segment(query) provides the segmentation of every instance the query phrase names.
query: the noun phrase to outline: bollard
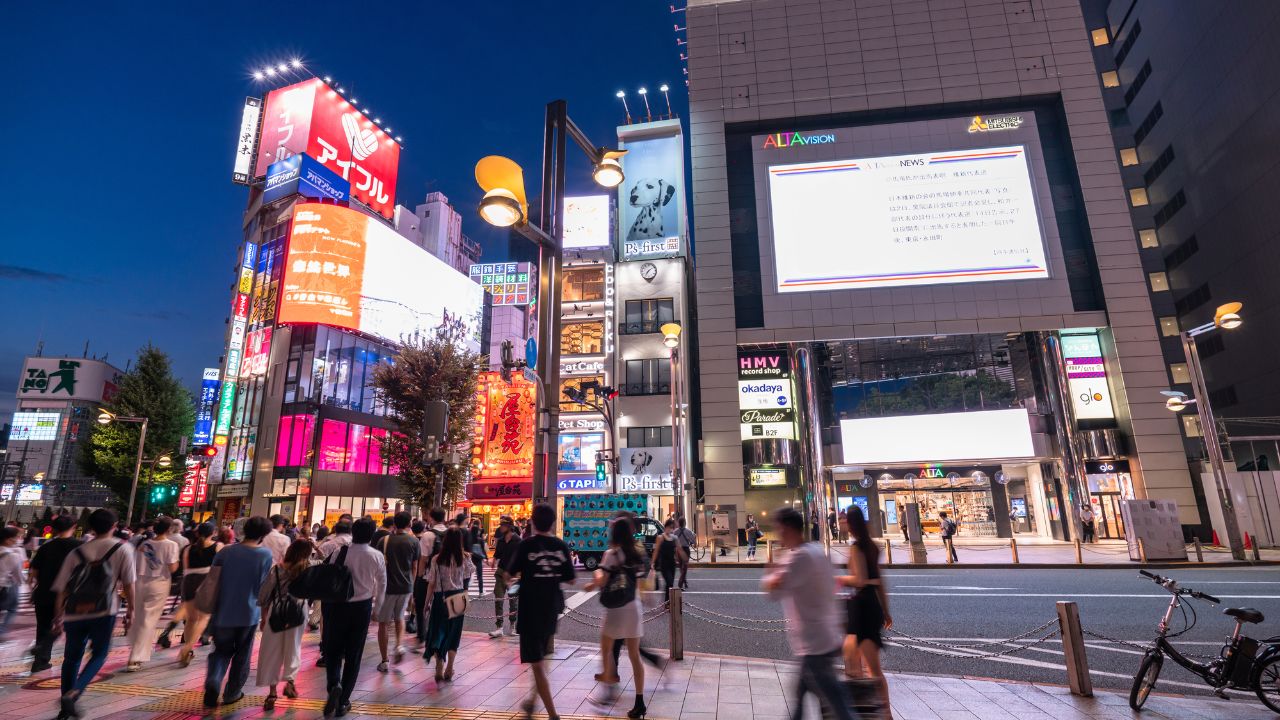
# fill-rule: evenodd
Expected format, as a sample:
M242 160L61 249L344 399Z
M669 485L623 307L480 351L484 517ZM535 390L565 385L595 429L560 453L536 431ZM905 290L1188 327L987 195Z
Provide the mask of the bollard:
M1259 543L1255 537L1252 547L1252 551L1253 557L1254 562L1261 562Z
M885 542L886 564L891 565L893 564L892 553L892 542L890 538L885 538Z
M671 660L683 660L683 626L682 603L682 591L677 588L671 588L669 598L670 622L670 639L669 656Z
M1012 564L1019 564L1020 562L1018 553L1018 549L1016 539L1010 538L1010 545L1012 557Z
M1193 539L1194 548L1197 560L1197 562L1203 563L1204 561L1202 544L1198 537Z
M1145 563L1147 562L1147 555L1145 549L1145 545L1142 539L1138 538L1138 544L1139 556L1140 562Z
M766 540L766 562L772 564L774 560L773 555L773 547L772 540Z
M711 563L716 565L717 561L717 544L718 540L716 538L712 538L709 543L709 550L711 558Z
M1059 600L1056 606L1064 652L1065 663L1068 675L1069 686L1072 694L1091 698L1093 694L1077 603Z
M1074 540L1074 545L1076 561L1077 564L1083 564L1082 551L1082 547L1081 542L1078 538Z
M953 564L953 557L952 542L951 538L944 538L943 542L944 544L944 552L946 556L946 560L947 564Z

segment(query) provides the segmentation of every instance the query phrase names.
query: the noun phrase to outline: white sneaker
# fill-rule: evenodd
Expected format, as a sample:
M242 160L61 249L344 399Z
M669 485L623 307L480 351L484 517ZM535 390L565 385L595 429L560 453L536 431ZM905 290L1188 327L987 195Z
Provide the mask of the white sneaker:
M504 630L502 628L498 628L488 633L488 638L495 639L501 637L505 634Z

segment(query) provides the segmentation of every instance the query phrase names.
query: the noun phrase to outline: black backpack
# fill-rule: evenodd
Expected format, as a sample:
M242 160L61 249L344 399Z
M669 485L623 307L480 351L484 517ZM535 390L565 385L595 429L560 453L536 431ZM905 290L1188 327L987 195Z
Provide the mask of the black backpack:
M66 586L65 612L74 615L84 615L108 611L116 579L110 572L107 563L110 558L124 543L120 541L114 545L97 561L85 561L81 546L74 551L79 556L80 561L71 573Z
M637 592L636 571L634 567L628 565L608 570L609 576L599 595L601 604L608 609L620 608L635 600Z
M279 633L300 626L305 622L306 618L302 603L291 597L280 595L280 566L275 566L272 571L276 573L275 584L269 604L268 619L268 624L273 632Z
M290 584L288 592L293 597L306 600L316 600L324 602L348 602L354 593L354 586L351 571L345 565L345 558L350 546L345 546L337 554L336 562L326 562L307 567Z

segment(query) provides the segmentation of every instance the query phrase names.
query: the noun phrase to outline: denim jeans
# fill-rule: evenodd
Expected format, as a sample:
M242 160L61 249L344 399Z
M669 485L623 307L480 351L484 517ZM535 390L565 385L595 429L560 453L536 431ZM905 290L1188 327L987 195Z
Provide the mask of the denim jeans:
M3 616L0 620L0 641L6 636L10 625L16 615L19 604L19 599L20 589L17 585L6 587L0 591L4 596L3 600L0 600L0 612Z
M114 615L99 618L67 621L64 626L66 638L64 655L61 674L61 692L65 694L72 691L83 691L102 667L106 660L110 649L110 643L116 619ZM81 667L86 644L90 644L92 649L89 661Z
M801 657L801 672L799 676L797 692L792 715L793 720L801 720L806 692L812 692L818 696L821 705L828 709L830 714L825 716L833 717L839 720L854 720L850 706L844 687L837 678L831 660L839 651L824 655L806 655Z
M322 649L326 664L327 689L341 688L341 699L343 703L349 702L357 681L372 614L372 599L352 602L325 602L322 607L324 627L328 630Z
M250 662L256 625L237 627L212 627L210 633L213 640L214 649L209 656L204 691L207 699L212 699L217 697L225 675L227 682L222 697L234 697L240 693L248 679L250 671Z

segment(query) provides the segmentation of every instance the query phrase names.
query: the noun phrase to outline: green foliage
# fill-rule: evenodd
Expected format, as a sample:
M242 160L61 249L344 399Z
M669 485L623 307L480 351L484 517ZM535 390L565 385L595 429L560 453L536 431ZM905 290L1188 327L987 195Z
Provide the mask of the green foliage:
M168 355L151 345L141 348L134 367L122 377L117 396L103 407L121 417L145 417L149 419L143 459L154 459L165 453L173 456L173 465L167 469L156 466L152 475L150 465L144 463L134 504L134 519L140 519L137 512L150 490L149 481L172 484L180 482L183 471L183 460L177 453L182 437L190 437L194 426L194 405L190 394L173 374ZM115 507L122 510L127 502L133 477L141 425L137 423L115 422L107 425L95 424L79 460L83 471L111 489L116 495ZM147 513L152 516L157 509L152 507Z
M438 468L424 465L425 448L422 437L426 401L446 401L449 411L447 444L462 454L461 468L446 464L444 494L447 502L459 500L468 471L476 400L479 354L466 349L467 331L462 321L448 321L430 336L414 338L405 343L393 362L380 365L374 370L372 383L386 403L399 431L388 434L383 444L383 452L393 466L399 465L402 494L407 501L430 507L434 502L439 474Z

